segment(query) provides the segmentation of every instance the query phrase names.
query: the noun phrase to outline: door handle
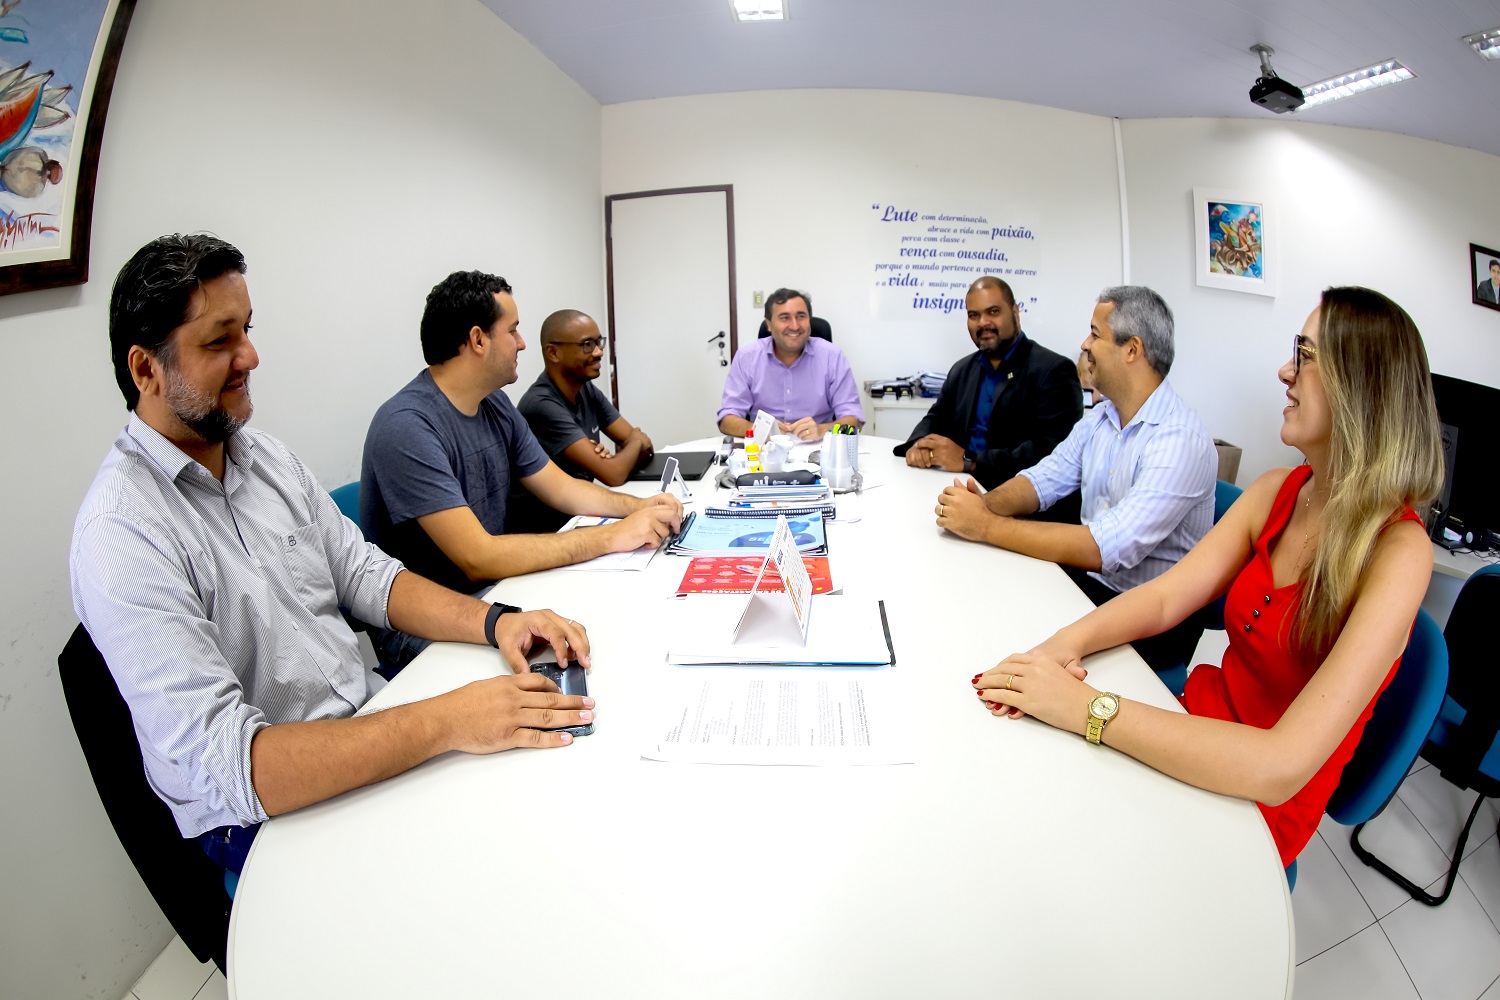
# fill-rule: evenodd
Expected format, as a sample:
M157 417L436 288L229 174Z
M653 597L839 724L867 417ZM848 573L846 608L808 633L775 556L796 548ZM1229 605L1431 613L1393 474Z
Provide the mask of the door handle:
M717 340L722 343L725 337L725 332L721 331L706 340L711 343Z

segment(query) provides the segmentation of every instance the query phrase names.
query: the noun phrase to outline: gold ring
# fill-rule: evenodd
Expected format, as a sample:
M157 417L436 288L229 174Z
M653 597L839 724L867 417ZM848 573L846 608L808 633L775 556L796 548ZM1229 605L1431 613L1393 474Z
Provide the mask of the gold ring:
M1008 675L1006 687L1007 690L1013 690L1012 685L1013 680L1015 675L1012 673Z

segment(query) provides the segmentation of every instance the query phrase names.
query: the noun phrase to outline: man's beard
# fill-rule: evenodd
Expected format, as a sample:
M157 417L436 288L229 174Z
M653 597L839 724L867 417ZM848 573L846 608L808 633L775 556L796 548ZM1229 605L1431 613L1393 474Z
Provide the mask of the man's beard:
M165 401L175 417L210 445L224 443L243 427L249 416L241 418L230 415L215 395L198 389L179 378L171 366L165 366L166 384ZM247 400L249 372L244 375Z
M1005 340L998 330L994 331L995 340L992 346L986 346L981 342L980 349L987 357L992 358L1001 357L1010 347L1014 341L1014 334L1011 340ZM984 334L989 331L981 331L981 341Z

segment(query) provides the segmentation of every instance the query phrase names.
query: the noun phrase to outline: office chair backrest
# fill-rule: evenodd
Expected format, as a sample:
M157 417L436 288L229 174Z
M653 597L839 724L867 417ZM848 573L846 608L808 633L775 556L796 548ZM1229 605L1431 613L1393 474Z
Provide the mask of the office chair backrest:
M1232 484L1222 480L1216 480L1215 486L1214 523L1218 523L1230 507L1243 493L1242 489Z
M78 625L58 659L59 673L72 722L102 804L125 851L172 927L200 962L212 959L221 971L225 969L230 907L222 868L210 859L196 842L183 838L168 807L157 797L148 784L129 708L120 694L113 677L86 630Z
M1327 807L1327 813L1340 825L1355 826L1377 816L1391 799L1420 752L1442 706L1449 679L1448 647L1440 630L1425 609L1419 609L1395 677L1376 703L1375 709Z
M1466 581L1456 600L1445 631L1452 667L1445 704L1430 739L1443 745L1442 775L1460 788L1468 788L1481 773L1493 781L1500 780L1500 742L1496 738L1500 720L1493 711L1495 697L1500 697L1500 670L1496 670L1495 621L1500 612L1500 566L1484 566Z
M812 317L810 321L811 327L811 335L832 342L831 327L827 321L819 317ZM762 320L759 329L757 339L762 339L771 335L766 321Z
M357 480L338 487L330 491L330 495L343 514L360 527L360 482Z

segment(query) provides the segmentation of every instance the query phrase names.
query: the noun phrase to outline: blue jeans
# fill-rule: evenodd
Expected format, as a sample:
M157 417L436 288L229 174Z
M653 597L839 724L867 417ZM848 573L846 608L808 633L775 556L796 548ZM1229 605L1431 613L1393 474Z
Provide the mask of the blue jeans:
M199 844L211 859L226 869L237 874L241 872L252 844L259 831L261 824L245 827L222 827L203 833L196 838Z

